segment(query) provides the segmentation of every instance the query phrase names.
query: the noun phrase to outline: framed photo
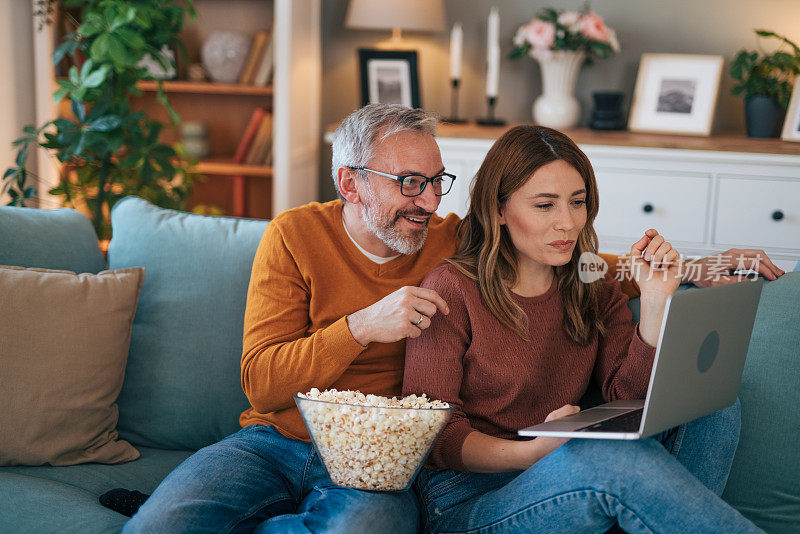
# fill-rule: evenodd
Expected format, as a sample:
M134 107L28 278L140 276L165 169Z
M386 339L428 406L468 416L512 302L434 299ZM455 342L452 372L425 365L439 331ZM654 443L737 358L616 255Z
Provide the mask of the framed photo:
M695 135L710 135L723 66L723 56L704 55L643 54L638 72L630 114L629 127L631 131Z
M412 108L417 108L421 107L420 101L416 51L398 51L363 49L359 49L362 106L371 103L399 104Z
M794 87L784 124L781 139L788 141L800 142L800 75L794 80Z

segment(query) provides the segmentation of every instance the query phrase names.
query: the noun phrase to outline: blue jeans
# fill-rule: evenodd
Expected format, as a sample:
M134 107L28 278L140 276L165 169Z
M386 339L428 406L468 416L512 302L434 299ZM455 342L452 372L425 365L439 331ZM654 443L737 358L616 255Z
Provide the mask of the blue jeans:
M284 533L335 532L384 532L417 533L420 511L413 491L393 493L365 492L333 485L312 444L286 438L271 426L252 425L194 454L174 470L158 487L123 529L123 533L230 533L235 532Z
M526 532L604 533L616 522L628 533L740 533L761 531L719 497L724 489L738 442L740 423L740 406L738 401L733 406L678 427L653 438L631 441L575 439L569 441L524 471L492 474L467 473L449 470L422 470L416 482L426 514L426 525L431 532L474 533Z

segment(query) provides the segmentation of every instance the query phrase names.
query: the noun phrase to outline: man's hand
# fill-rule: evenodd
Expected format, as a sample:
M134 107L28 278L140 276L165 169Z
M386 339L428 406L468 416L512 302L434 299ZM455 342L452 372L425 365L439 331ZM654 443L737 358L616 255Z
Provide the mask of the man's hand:
M405 286L390 294L374 304L347 316L347 324L355 340L364 347L371 342L391 343L410 337L415 338L419 336L422 330L431 326L430 318L438 311L448 315L449 309L445 301L433 290L412 286Z
M747 279L747 275L733 275L734 271L741 270L749 270L757 272L769 280L774 280L783 275L784 271L774 265L763 250L755 249L730 249L724 252L684 263L683 283L691 283L701 288L740 282Z

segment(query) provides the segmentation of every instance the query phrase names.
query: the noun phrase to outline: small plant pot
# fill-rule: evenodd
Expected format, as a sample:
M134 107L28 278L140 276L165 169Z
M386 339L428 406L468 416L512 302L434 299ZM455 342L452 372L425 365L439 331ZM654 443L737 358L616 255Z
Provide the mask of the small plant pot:
M785 111L775 99L763 96L755 96L745 100L746 129L749 137L760 138L774 138L779 137L785 116Z

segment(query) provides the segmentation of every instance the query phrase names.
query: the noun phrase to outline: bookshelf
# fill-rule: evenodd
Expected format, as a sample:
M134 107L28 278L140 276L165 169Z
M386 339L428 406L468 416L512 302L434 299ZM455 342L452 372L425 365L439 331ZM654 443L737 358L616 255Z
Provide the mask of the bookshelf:
M279 212L317 199L321 64L320 0L195 0L198 16L195 21L188 21L181 36L188 52L188 61L178 61L178 79L161 82L171 104L185 122L201 122L206 125L210 154L197 163L194 171L205 176L205 181L197 181L189 206L207 205L220 207L227 215L257 218L272 218ZM189 63L199 62L202 43L213 30L236 30L252 36L272 26L274 62L272 84L267 86L190 81L186 80ZM37 102L37 123L43 123L64 112L53 105L50 97L55 87L55 73L50 60L58 35L54 28L47 27L36 33L34 47ZM234 163L233 158L240 140L256 108L265 108L272 116L272 150L271 165ZM169 122L166 112L156 98L158 82L144 81L137 85L143 94L136 99L135 106L165 124ZM38 157L40 179L37 189L42 197L47 197L46 191L58 182L61 171L56 161L43 152ZM165 128L161 140L170 143L180 140L180 132L173 128ZM52 198L41 205L52 205Z
M164 90L169 94L176 93L188 93L203 94L265 96L271 97L273 94L273 86L257 86L237 84L229 84L206 82L196 82L181 80L168 80L162 82ZM157 81L141 81L137 83L137 87L144 92L153 92L157 91Z

